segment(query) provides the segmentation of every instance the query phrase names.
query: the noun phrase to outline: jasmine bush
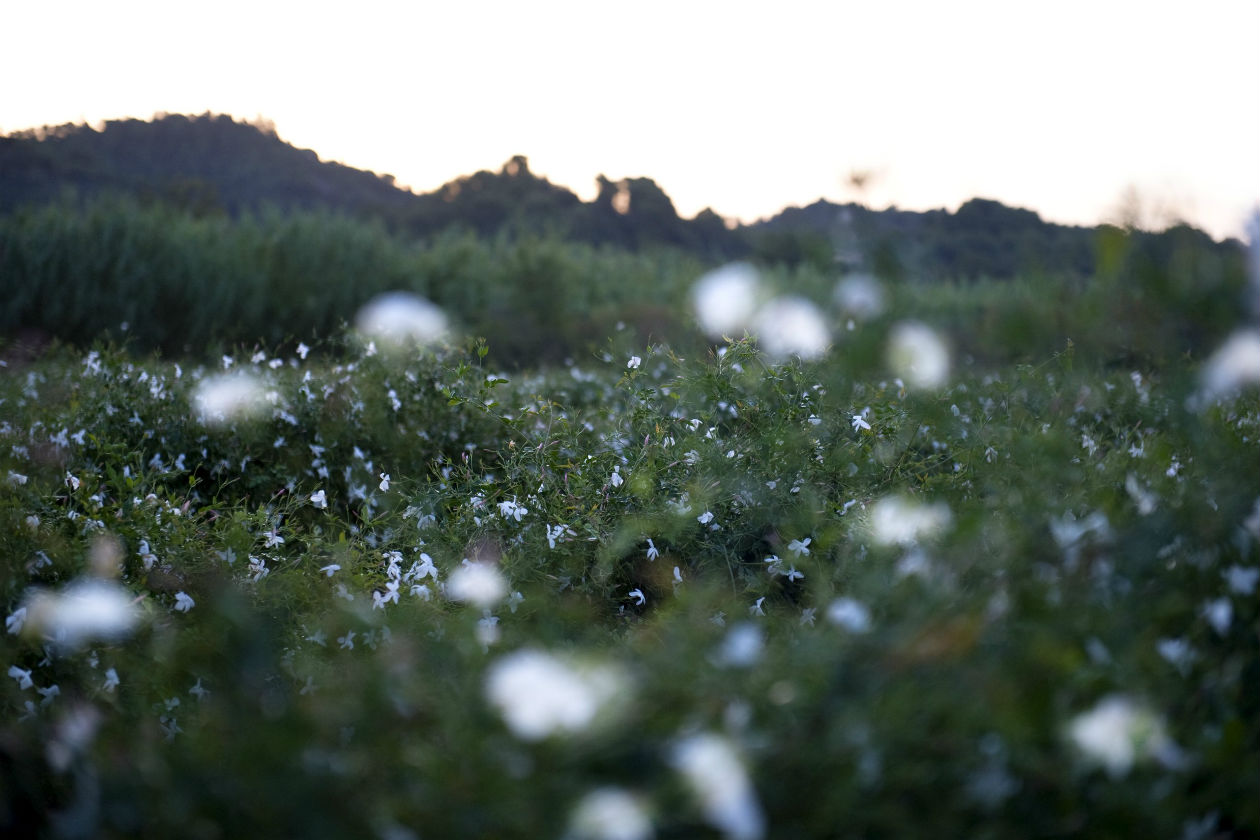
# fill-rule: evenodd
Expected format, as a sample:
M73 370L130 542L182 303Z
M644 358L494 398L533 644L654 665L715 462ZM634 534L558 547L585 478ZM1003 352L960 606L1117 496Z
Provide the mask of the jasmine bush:
M950 365L942 382L923 375L944 348L918 342L887 358L898 323L888 314L857 323L816 359L773 361L748 338L685 355L623 335L592 360L510 375L490 366L484 342L390 353L372 343L234 352L213 364L134 359L104 344L5 367L0 382L0 590L8 632L0 638L0 827L55 836L731 836L1254 836L1260 823L1260 547L1257 392L1205 389L1198 362L1180 358L1156 369L1096 365L1067 345L1031 364Z

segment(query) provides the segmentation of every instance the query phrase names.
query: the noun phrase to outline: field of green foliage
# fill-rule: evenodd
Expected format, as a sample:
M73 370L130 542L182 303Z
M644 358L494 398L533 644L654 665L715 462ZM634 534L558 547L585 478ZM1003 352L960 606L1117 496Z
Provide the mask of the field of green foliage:
M1260 827L1260 338L1247 326L1242 277L1188 258L1127 268L1103 261L1093 283L980 284L927 288L735 266L707 275L690 263L553 244L446 239L370 276L371 293L399 287L439 301L455 323L422 303L342 329L361 302L300 278L333 270L318 240L279 220L219 234L182 221L163 272L198 271L212 250L177 238L205 236L221 244L224 300L178 299L167 310L190 326L176 329L114 287L96 303L64 295L90 335L123 321L166 356L54 343L32 359L11 342L0 370L0 683L0 832L58 837L827 837L1256 836ZM277 296L311 319L284 335L269 330L293 320L248 307L246 258L262 260L286 235L300 238L311 262L265 275L292 284ZM495 286L443 281L531 258L556 287L515 286L548 304L497 308ZM512 312L571 328L548 364L516 368L498 348L546 336L546 326L512 323ZM666 313L676 342L617 313L647 302ZM266 340L187 332L216 321ZM405 257L368 237L363 260ZM594 353L576 349L591 324L605 330ZM115 235L114 249L147 234L135 223ZM91 256L49 249L48 266ZM458 330L485 313L479 341ZM585 277L588 298L567 298Z

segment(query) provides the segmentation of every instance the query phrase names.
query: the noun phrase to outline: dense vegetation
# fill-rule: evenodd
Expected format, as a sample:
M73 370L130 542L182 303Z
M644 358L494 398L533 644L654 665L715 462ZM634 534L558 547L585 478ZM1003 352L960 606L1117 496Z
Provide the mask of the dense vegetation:
M662 192L632 227L526 229L507 221L409 230L387 214L324 206L198 204L137 194L122 175L109 189L23 204L0 218L0 832L7 837L655 837L1260 837L1260 333L1251 321L1260 280L1260 229L1247 276L1242 250L1182 227L1157 236L1107 227L1041 250L1036 218L980 201L929 219L941 235L881 240L871 214L820 205L802 211L816 222L741 240L748 260L713 269L721 252L669 239ZM972 255L1026 243L1006 267L930 283L909 265L932 263L933 241L966 240L960 217L989 232ZM523 161L460 181L492 219L508 186L538 196ZM609 205L655 194L653 183L604 183ZM342 175L367 205L382 185ZM1038 258L1061 247L1074 270Z
M4 375L0 507L6 624L0 654L10 677L0 688L0 823L7 831L42 823L51 836L559 836L591 837L780 836L1060 835L1255 836L1260 768L1260 645L1257 396L1201 395L1194 366L1105 370L1071 352L993 371L959 365L941 391L893 379L881 352L892 325L881 319L857 327L822 361L773 364L743 341L686 361L661 348L611 347L607 360L506 380L483 367L479 348L391 356L353 351L337 364L263 352L220 362L257 380L259 409L216 423L205 402L216 371L101 352L55 355ZM95 574L124 594L123 628L60 617Z
M684 250L665 248L629 250L567 242L554 237L500 234L490 239L454 229L422 242L389 232L382 223L317 212L264 211L238 216L194 214L122 197L105 196L85 203L67 202L24 208L0 219L0 334L29 343L55 339L83 347L105 334L137 350L207 359L257 341L272 348L334 334L365 301L387 289L407 289L437 302L471 334L489 337L495 365L513 368L585 358L622 324L644 342L666 342L683 352L697 346L687 315L689 285L709 263ZM1155 237L1106 229L1094 241L1099 270L1093 280L1031 271L1020 279L929 283L907 278L891 284L911 315L945 320L966 354L991 361L1034 360L1061 348L1066 338L1098 360L1154 363L1186 353L1200 356L1211 349L1236 309L1244 278L1242 250L1213 246L1188 229ZM831 307L837 265L774 262L765 269L779 286Z

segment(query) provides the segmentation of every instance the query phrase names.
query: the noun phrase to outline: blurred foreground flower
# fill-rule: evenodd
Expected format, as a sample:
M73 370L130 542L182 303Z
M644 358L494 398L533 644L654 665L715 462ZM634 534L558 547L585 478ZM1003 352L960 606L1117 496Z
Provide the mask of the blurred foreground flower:
M770 301L758 310L753 320L751 331L756 334L759 347L772 359L785 360L793 355L805 360L818 358L824 354L830 344L830 336L825 320L815 305L809 301L795 296L785 296Z
M485 609L491 608L503 600L508 594L507 581L495 565L483 562L470 562L457 568L450 576L446 589L447 594L452 600L468 602Z
M692 287L691 299L699 327L712 340L737 339L748 333L755 335L762 351L773 360L782 362L793 355L806 360L817 358L824 354L830 342L830 333L824 316L812 302L797 296L782 296L767 301L757 269L746 263L732 263L704 274Z
M629 682L619 667L603 663L577 663L540 650L524 649L498 659L488 669L485 686L486 698L500 713L514 734L525 740L540 740L554 734L574 734L588 729L612 701L624 694Z
M726 336L738 338L749 327L761 293L759 274L754 267L746 263L732 263L714 270L702 276L692 288L692 301L700 327L711 339L718 340Z
M885 304L885 295L878 281L871 274L849 274L837 284L834 297L841 309L847 314L860 320L874 318L883 312Z
M852 633L861 634L869 632L871 628L871 618L869 610L864 604L850 597L841 597L836 599L828 606L826 614L828 620Z
M871 509L869 522L872 536L875 542L884 545L912 545L937 535L950 525L952 518L949 508L942 502L931 504L923 504L903 496L890 496L876 502Z
M652 822L646 810L637 798L622 789L609 787L591 791L578 804L571 815L569 832L566 837L576 840L645 840L653 836Z
M449 325L447 317L441 308L426 299L407 292L391 292L376 296L361 308L355 317L355 327L364 340L380 342L384 348L399 349L428 345L442 340L448 335Z
M755 840L763 836L765 828L764 816L744 765L728 739L710 732L686 737L674 746L672 763L685 779L696 797L707 820L732 840Z
M1091 710L1075 717L1068 725L1067 736L1088 760L1102 766L1114 777L1125 776L1137 759L1156 758L1166 765L1176 764L1177 750L1165 733L1162 722L1154 713L1125 696L1113 695L1103 699Z
M750 622L742 622L732 627L727 633L716 655L716 664L742 668L754 666L761 658L765 644L764 634L758 626Z
M205 425L226 425L237 421L255 418L265 411L264 389L257 377L245 371L207 377L198 384L193 396L193 405L198 420Z
M1260 385L1260 330L1250 329L1236 331L1209 359L1202 373L1203 389L1210 400L1233 393L1248 385Z
M937 333L925 324L914 321L904 321L894 326L891 332L888 353L889 364L895 374L913 387L932 389L942 387L948 380L950 361L948 349Z
M88 578L74 581L58 593L41 590L33 590L27 595L25 631L50 640L60 647L73 650L90 641L113 642L127 637L139 621L140 616L131 592L116 582Z

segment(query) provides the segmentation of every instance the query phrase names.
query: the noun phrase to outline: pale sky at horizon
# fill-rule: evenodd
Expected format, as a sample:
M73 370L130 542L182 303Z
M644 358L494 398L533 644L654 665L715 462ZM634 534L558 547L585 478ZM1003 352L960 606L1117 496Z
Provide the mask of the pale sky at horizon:
M590 199L596 176L654 178L687 217L706 207L748 222L821 197L909 209L952 208L976 195L1031 209L1052 221L1087 225L1116 220L1133 193L1148 225L1184 218L1218 236L1242 236L1245 216L1260 203L1260 1L1019 3L964 0L953 2L600 3L590 2L345 3L241 2L51 2L0 11L0 131L76 122L206 111L272 120L281 138L330 160L395 176L399 183L424 192L477 169L497 169L515 153L528 156L532 170ZM846 182L854 170L874 173L870 188L858 195Z

